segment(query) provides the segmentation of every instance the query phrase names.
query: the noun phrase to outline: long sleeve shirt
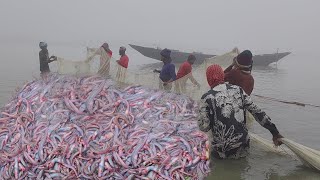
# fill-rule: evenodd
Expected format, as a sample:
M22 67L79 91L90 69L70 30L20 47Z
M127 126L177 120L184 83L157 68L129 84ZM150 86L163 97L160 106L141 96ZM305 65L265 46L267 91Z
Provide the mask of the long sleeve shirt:
M200 130L207 132L212 131L212 150L218 154L222 158L237 158L246 153L249 147L249 137L246 125L246 110L248 110L255 118L259 124L270 131L272 135L277 135L279 133L275 125L271 121L270 117L256 105L253 102L249 96L238 86L224 83L226 84L221 84L215 87L202 96L201 101L198 119L198 123Z

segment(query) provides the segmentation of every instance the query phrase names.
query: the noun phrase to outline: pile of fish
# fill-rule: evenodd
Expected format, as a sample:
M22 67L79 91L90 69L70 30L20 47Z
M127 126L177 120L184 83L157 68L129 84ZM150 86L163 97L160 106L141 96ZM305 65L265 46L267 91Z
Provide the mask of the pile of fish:
M207 136L198 129L196 119L197 103L185 96L145 88L138 86L132 86L122 89L113 84L113 81L95 76L85 77L76 77L56 75L50 75L47 80L37 80L27 83L12 99L8 104L1 109L0 122L0 179L201 179L209 174L209 145Z

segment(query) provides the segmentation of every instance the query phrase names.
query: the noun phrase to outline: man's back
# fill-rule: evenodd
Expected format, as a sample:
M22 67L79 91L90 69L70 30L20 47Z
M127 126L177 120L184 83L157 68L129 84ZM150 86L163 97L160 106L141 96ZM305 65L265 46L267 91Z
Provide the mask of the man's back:
M211 129L213 137L212 143L213 151L215 151L220 158L238 158L246 155L249 147L249 140L248 131L246 125L246 109L254 116L256 121L262 126L270 131L273 136L280 134L276 127L271 121L270 117L255 104L253 102L249 96L238 86L224 83L216 86L203 95L201 99L200 109L198 118L198 122L200 130L207 132Z
M213 139L212 144L215 151L219 153L219 157L228 157L235 154L240 156L246 154L246 148L249 147L248 134L246 124L245 114L243 100L243 92L240 87L228 84L220 84L207 92L207 93L203 95L202 99L208 106L206 111L200 111L200 116L206 116L206 112L210 112L209 119L206 123L213 123L211 130L213 135ZM210 125L204 125L204 127L210 127Z
M247 93L245 94L251 95L252 92L254 87L254 79L252 75L248 73L245 73L238 69L233 69L228 72L225 73L225 82L229 82L231 84L239 86Z
M176 80L175 68L174 64L168 63L166 64L164 64L160 73L160 79L164 82L166 82L170 80Z
M190 73L192 71L192 67L190 63L187 61L185 61L179 68L177 75L177 79L179 79Z

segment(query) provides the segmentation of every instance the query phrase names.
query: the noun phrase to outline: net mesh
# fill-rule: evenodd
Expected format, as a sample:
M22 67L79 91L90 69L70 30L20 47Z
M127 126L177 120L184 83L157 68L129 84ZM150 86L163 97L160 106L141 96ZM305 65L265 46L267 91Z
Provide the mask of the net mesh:
M194 67L192 72L177 80L164 86L164 84L160 79L158 74L149 69L141 69L137 71L125 68L119 65L116 60L107 55L103 48L87 48L87 57L81 61L77 61L67 60L63 58L58 58L57 66L55 71L61 74L82 75L92 75L96 74L113 79L119 85L127 86L128 85L140 85L156 89L161 89L166 91L184 94L196 100L200 99L202 95L209 89L206 79L206 68L213 64L218 64L224 68L231 64L234 58L239 54L239 50L235 48L231 51L224 54L207 59L201 64L196 67ZM270 141L264 139L257 135L250 133L252 139L260 144L264 145L269 150L281 154L286 154L293 155L286 150L282 149L275 149ZM249 112L248 115L249 125L251 124L254 118ZM319 161L317 160L312 166L318 168ZM306 158L305 158L309 162L315 162ZM200 83L200 87L195 85ZM180 67L176 67L177 70ZM317 153L317 159L319 156ZM305 154L303 157L307 157Z
M151 69L145 68L138 71L120 66L115 59L110 57L103 48L87 48L87 57L81 61L69 60L59 57L56 70L59 74L84 75L90 75L97 74L104 77L108 77L113 79L120 85L127 85L129 84L140 85L155 89L160 89L181 94L185 94L194 99L199 99L203 93L207 91L209 87L207 83L205 74L207 67L213 64L218 64L224 67L226 67L231 64L233 60L239 53L238 49L234 48L233 50L222 55L207 59L201 64L193 68L192 72L172 82L165 85L160 79L158 73L154 73ZM180 67L176 66L176 72Z

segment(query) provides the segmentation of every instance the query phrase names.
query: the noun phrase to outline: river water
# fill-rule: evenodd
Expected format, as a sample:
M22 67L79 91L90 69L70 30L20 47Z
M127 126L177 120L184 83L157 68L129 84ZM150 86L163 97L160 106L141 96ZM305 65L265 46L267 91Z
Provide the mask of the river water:
M293 53L281 60L276 67L256 68L252 72L255 79L255 88L253 94L276 98L288 101L294 101L311 104L320 105L320 88L318 66L320 57L318 54L293 52ZM214 167L212 173L208 179L291 179L295 180L300 179L320 179L320 173L309 169L305 167L297 160L290 156L283 156L268 152L257 144L253 143L249 157L239 160L226 160L228 161L214 160L213 163ZM282 135L294 141L315 149L320 149L320 130L320 115L319 117L320 108L305 106L306 107L281 103L257 97L253 97L256 103L262 107L272 119L277 126ZM22 86L24 82L29 81L39 76L38 51L37 42L13 43L15 42L0 42L0 105L3 106L9 101L15 89ZM72 59L83 59L86 54L85 44L49 44L49 49L50 55L55 55ZM130 59L129 68L138 65L157 62L148 58L144 57L129 47L127 53ZM269 139L271 138L270 133L259 125L258 123L254 123L252 129L253 132ZM118 46L111 46L116 58Z

